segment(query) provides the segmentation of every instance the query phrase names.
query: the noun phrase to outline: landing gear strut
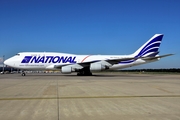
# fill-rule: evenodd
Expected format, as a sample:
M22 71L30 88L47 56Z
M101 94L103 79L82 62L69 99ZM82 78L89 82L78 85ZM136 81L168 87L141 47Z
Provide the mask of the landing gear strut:
M92 76L92 73L88 71L81 71L77 73L77 76Z
M77 72L77 76L92 76L92 72L90 71L89 67L86 67L82 69Z

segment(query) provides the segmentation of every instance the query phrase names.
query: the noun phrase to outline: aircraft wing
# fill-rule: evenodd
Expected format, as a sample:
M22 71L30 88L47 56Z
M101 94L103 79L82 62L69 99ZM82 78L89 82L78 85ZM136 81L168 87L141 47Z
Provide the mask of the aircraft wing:
M84 62L76 63L77 64L73 64L69 63L71 64L59 65L54 65L54 68L60 69L65 66L69 66L75 69L82 69L82 68L90 66L90 64L94 63L101 64L108 67L112 66L112 65L120 63L122 61L135 60L140 59L147 60L151 60L165 57L173 55L174 54L165 54L167 55L163 55L159 56L157 55L153 57L149 56L145 57L137 57L139 58L135 57L126 57L118 58L114 58L103 60L96 60Z
M133 60L133 59L137 59L139 58L131 57L125 57L123 58L115 58L104 60L96 60L92 61L84 62L73 64L58 65L54 65L54 68L59 68L60 69L65 66L70 66L77 69L83 69L81 68L86 67L90 66L91 63L100 63L106 66L112 66L113 64L117 64L122 61Z
M83 62L78 63L74 64L69 63L71 64L59 65L54 65L54 68L60 69L65 66L67 66L71 67L75 69L81 69L85 67L89 67L90 65L90 64L94 63L101 64L107 67L109 67L115 64L117 64L121 62L121 61L134 60L140 59L147 60L151 60L165 57L173 55L174 54L165 54L167 55L163 55L159 56L157 55L153 57L149 56L145 57L137 57L139 58L135 57L126 57L118 58L114 58L103 60L98 60Z

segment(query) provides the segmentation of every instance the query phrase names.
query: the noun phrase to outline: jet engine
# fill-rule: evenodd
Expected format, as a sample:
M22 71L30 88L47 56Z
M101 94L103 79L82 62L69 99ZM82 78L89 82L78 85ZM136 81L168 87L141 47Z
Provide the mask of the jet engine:
M70 66L65 66L61 68L61 73L65 74L69 74L72 73L72 67Z
M100 71L108 68L105 67L107 66L105 66L100 63L91 63L90 67L90 71Z

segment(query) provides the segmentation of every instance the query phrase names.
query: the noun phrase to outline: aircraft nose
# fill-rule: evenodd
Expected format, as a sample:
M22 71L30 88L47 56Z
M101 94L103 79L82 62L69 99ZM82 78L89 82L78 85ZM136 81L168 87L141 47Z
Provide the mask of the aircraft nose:
M8 63L8 60L5 60L4 63L6 65L8 65L9 61Z
M5 60L4 63L5 65L13 67L13 64L11 60L9 59Z

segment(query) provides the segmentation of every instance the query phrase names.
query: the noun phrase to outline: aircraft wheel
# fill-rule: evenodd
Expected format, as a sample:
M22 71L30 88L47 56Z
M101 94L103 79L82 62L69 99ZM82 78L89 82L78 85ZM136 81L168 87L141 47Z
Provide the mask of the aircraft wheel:
M79 72L78 71L77 76L83 76L83 72L81 72L83 71Z
M20 75L25 76L26 76L26 74L24 72Z
M92 76L92 73L88 71L80 71L82 72L78 72L77 75L78 76Z

